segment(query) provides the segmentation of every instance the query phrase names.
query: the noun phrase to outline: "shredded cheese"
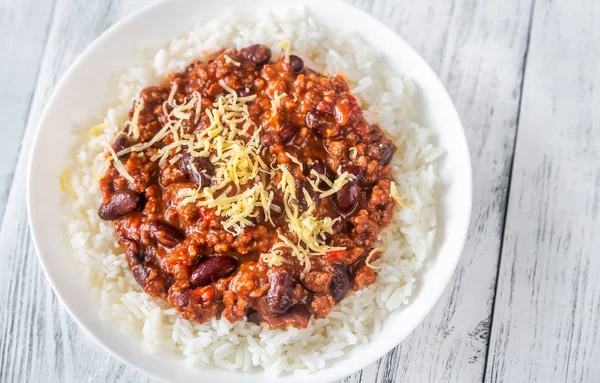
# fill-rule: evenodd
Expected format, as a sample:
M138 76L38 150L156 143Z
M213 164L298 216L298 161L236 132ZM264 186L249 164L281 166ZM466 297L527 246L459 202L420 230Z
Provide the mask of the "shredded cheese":
M140 112L144 109L144 103L143 99L139 99L141 100L137 102L135 107L133 116L129 125L129 136L131 136L136 141L139 137L140 133L138 124L139 116Z
M69 194L72 198L76 198L75 192L74 192L72 184L72 170L70 166L69 166L60 174L59 181L60 187L62 192L68 192Z
M279 237L285 247L290 248L292 253L305 267L305 271L302 275L302 278L310 268L310 257L312 256L325 254L330 251L345 250L345 247L335 247L327 245L325 241L327 234L333 234L333 226L340 218L333 219L330 217L318 218L313 214L316 206L306 189L302 190L308 208L300 215L298 205L296 198L296 189L293 175L290 172L285 165L279 165L278 169L281 171L281 178L277 186L284 194L283 202L290 233L297 238L296 244L279 232ZM271 257L276 256L271 253Z
M285 153L288 158L290 158L291 161L296 164L300 167L300 170L303 170L303 164L294 156L288 152Z
M390 185L390 194L392 198L397 202L400 207L406 207L405 201L404 199L399 192L394 181L392 181Z
M113 164L113 165L118 172L128 181L132 183L136 183L135 182L133 178L127 171L110 145L107 145L107 148L112 158Z
M342 189L342 187L350 181L354 179L354 176L347 172L348 171L341 172L341 168L338 168L338 173L339 175L333 183L330 189L321 193L318 197L323 198L332 195L336 193ZM324 178L327 179L324 175L320 175Z
M116 153L108 146L114 168L131 183L135 182L118 157L130 153L141 152L170 136L169 143L156 150L150 159L160 165L177 163L185 153L198 157L208 158L214 167L211 185L200 185L196 188L183 188L176 193L180 204L190 204L214 210L215 215L220 216L223 229L235 235L241 235L249 227L254 225L254 220L261 212L267 221L272 222L271 211L280 213L281 206L273 204L274 191L267 189L260 179L261 174L269 174L273 179L279 174L279 180L276 186L283 194L283 211L288 230L278 230L278 241L267 253L261 254L261 259L269 265L277 266L286 262L284 256L289 251L304 267L303 277L311 268L310 257L347 248L327 245L326 238L333 233L333 225L341 218L317 217L315 213L316 205L306 189L297 190L294 177L286 165L268 166L260 156L267 148L263 147L260 141L261 128L251 120L247 104L255 99L256 95L239 97L236 91L220 80L219 85L226 91L202 111L201 95L196 92L178 104L175 99L177 84L173 83L167 100L162 105L167 121L150 141L135 144ZM338 168L336 181L332 181L312 169L309 183L322 199L332 195L353 179L352 175ZM143 99L136 106L129 128L131 137L139 137L138 119L143 106ZM185 133L184 129L192 121L196 125L203 113L208 119L207 127L193 134ZM281 101L288 94L275 92L271 101L271 111L274 116L281 105ZM301 213L298 204L298 192L305 198L307 208ZM290 153L286 153L289 159L303 170L303 164ZM321 182L327 186L326 190L318 189ZM231 58L224 56L227 61L236 64ZM289 54L289 42L286 48ZM198 169L191 169L198 173Z
M241 63L234 60L229 56L225 54L224 55L225 61L239 67L241 64Z
M349 147L349 155L350 159L354 160L356 158L357 154L357 149L355 147L351 147L350 149Z
M291 41L289 38L285 38L280 44L280 48L284 51L285 62L289 63L290 51L291 53L292 45Z
M96 136L100 135L104 130L107 126L108 122L105 118L103 122L104 123L98 124L90 128L86 133L85 137L89 140Z
M376 248L375 248L370 252L365 260L365 265L372 269L380 269L383 267L375 265L374 265L370 263L370 261L374 254L381 252L381 253L386 249L382 247L378 247Z
M276 90L271 101L271 109L273 117L277 114L277 110L281 107L281 101L284 97L288 97L286 93L278 94L278 90L277 92Z

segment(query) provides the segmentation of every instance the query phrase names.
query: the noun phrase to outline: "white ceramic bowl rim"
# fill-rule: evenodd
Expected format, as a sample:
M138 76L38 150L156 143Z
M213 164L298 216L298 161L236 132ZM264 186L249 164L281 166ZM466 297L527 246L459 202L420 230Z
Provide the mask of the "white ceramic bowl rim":
M28 215L34 244L44 271L56 295L77 323L108 351L123 361L161 380L208 379L212 381L231 381L241 378L241 373L210 367L199 369L184 368L180 360L172 357L150 354L141 350L140 341L122 335L111 323L101 320L76 274L69 252L64 227L56 223L61 214L58 178L68 161L69 151L63 149L75 144L75 138L66 141L57 137L71 132L71 128L95 116L89 112L97 107L97 115L108 106L103 101L107 92L107 77L115 71L126 68L134 47L159 46L193 27L192 21L217 15L224 8L242 12L252 12L253 8L269 8L282 6L277 0L259 0L250 3L244 0L210 1L165 0L148 6L123 19L101 35L75 61L55 89L43 113L35 136L30 158L27 185ZM341 1L301 0L294 4L303 4L310 10L319 10L320 17L343 29L348 20L354 20L354 28L367 42L384 53L387 59L403 73L413 78L419 89L422 112L421 123L435 131L439 145L448 151L439 170L443 186L439 194L438 231L431 262L419 274L418 287L409 306L390 315L381 332L374 335L370 343L357 347L344 358L311 375L310 381L329 381L341 378L368 365L397 345L420 323L441 295L449 281L458 262L467 234L471 211L472 179L469 151L461 122L449 96L434 72L422 58L397 35L371 16ZM267 378L261 372L242 373L246 382L263 382ZM307 381L307 376L285 375L276 381ZM77 96L82 84L86 84L85 91L98 94L90 97ZM161 19L160 25L150 23Z

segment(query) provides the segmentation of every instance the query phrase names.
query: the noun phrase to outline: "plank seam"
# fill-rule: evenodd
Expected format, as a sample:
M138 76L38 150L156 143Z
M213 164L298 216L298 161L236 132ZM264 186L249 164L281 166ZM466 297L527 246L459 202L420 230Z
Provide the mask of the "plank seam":
M522 73L521 81L519 87L519 97L517 113L515 124L515 132L513 142L513 152L510 158L507 186L505 201L505 208L500 238L499 254L498 258L496 274L496 282L492 301L487 346L485 354L485 358L483 371L482 382L486 381L492 337L492 333L497 295L498 289L503 248L504 248L506 224L507 218L508 207L510 200L510 194L512 183L512 179L514 168L514 161L516 150L520 120L522 109L523 93L526 75L528 56L531 42L531 38L533 23L533 19L535 11L536 0L532 0L530 8L529 23L526 38L526 44L523 56Z

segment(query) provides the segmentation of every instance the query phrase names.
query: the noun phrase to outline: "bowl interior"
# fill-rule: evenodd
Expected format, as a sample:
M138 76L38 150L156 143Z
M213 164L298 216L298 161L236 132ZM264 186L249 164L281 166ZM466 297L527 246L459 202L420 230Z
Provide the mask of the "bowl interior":
M137 12L114 26L91 45L72 66L55 90L40 121L31 156L28 178L28 212L34 242L47 277L60 300L80 326L114 355L141 370L163 380L179 381L202 378L211 381L230 381L240 379L242 374L215 368L192 369L183 367L180 359L147 353L136 339L125 336L111 323L101 320L87 290L82 286L73 263L64 226L57 223L63 215L60 199L59 175L69 162L70 149L76 142L76 134L87 130L83 123L106 111L109 91L107 79L116 72L131 66L132 52L141 48L157 48L203 21L222 15L224 10L252 14L259 8L275 8L283 6L276 0L263 0L248 2L244 0L209 1L166 0ZM431 309L447 284L458 261L466 235L470 216L472 186L469 152L459 117L445 89L429 66L403 40L372 17L340 1L301 0L294 3L303 4L335 29L351 29L384 54L398 71L411 77L418 87L421 114L418 121L435 132L437 144L447 150L440 169L441 183L438 192L438 227L433 255L419 275L418 287L410 305L390 315L380 332L374 335L371 343L356 348L341 360L311 375L311 381L329 381L343 377L369 364L391 349L409 334ZM266 378L262 372L244 373L243 379L248 382L264 382ZM305 381L307 376L285 376L274 380Z

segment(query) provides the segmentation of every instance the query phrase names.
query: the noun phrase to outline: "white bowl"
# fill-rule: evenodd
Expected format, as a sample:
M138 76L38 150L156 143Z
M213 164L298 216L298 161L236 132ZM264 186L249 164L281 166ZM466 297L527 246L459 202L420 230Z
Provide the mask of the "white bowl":
M249 1L244 0L210 1L167 0L145 8L119 22L97 39L74 63L56 88L43 113L36 135L30 161L27 196L29 220L36 249L47 277L60 300L78 324L111 353L127 363L159 379L170 381L228 381L263 382L267 379L262 372L241 373L215 368L194 369L184 367L181 359L146 353L138 340L123 335L112 323L101 320L88 292L83 286L74 266L64 227L57 223L63 215L60 199L59 176L69 161L70 148L74 145L73 130L94 116L101 115L109 105L105 104L110 74L127 67L133 51L138 48L149 47L156 48L194 27L196 22L214 17L226 10L253 12L257 8L271 8L281 6L278 0ZM368 365L397 345L419 324L438 299L450 279L460 256L467 232L471 209L472 179L469 153L462 125L450 97L432 70L418 54L393 32L374 18L340 1L302 0L294 3L304 4L335 28L352 28L370 44L384 54L392 66L413 79L419 89L421 117L418 121L435 132L438 145L446 150L440 169L442 185L439 195L437 236L433 253L418 277L417 288L408 306L391 314L380 332L375 334L368 344L357 347L342 359L307 377L290 375L279 377L277 381L329 381L341 378Z

